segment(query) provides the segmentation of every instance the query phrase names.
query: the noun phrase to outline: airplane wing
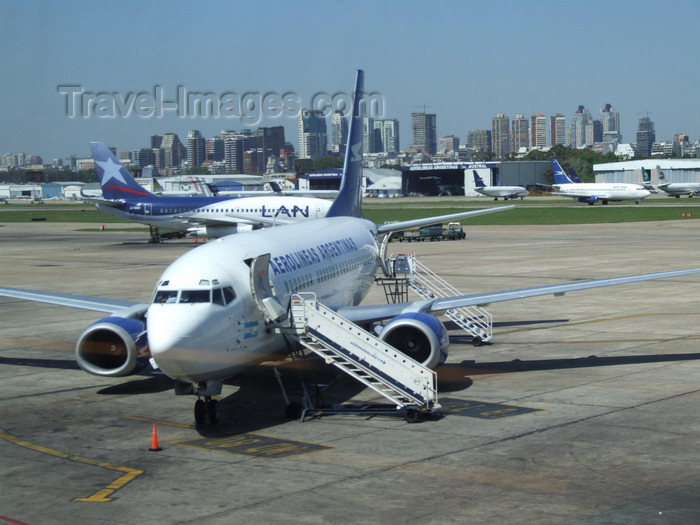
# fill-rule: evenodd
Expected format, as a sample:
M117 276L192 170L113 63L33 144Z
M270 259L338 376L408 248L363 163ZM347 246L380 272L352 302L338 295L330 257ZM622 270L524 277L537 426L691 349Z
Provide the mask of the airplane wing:
M230 226L238 224L260 224L264 226L278 226L287 224L291 224L298 221L283 219L278 217L268 219L261 217L256 217L254 220L249 217L238 216L233 214L226 214L226 217L219 217L215 219L196 216L183 216L179 215L175 217L181 220L185 223L190 224L193 228L205 226Z
M445 215L390 223L376 226L379 234L385 233L434 224L442 223L484 214L503 211L511 209L515 207L514 205L504 206L484 209Z
M582 281L492 292L391 304L341 307L337 313L353 322L359 323L377 321L394 317L403 313L412 312L439 313L449 309L478 305L483 306L492 303L546 295L563 295L568 292L667 278L678 277L700 273L700 268L652 273L610 278Z
M71 307L101 312L113 313L121 310L128 309L139 306L147 307L147 304L133 301L76 295L69 294L0 287L0 296Z
M81 194L80 199L84 201L96 204L100 204L106 206L116 208L120 208L120 209L125 207L125 202L117 200L108 200L103 198L91 197Z

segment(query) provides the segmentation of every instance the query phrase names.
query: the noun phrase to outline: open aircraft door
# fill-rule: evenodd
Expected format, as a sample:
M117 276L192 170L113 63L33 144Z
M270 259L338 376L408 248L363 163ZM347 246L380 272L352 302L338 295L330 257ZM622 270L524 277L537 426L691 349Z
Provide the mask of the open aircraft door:
M269 271L270 253L259 256L253 259L248 261L251 271L250 275L251 283L251 292L256 303L265 318L267 323L277 323L284 319L287 315L287 311L279 302L274 293L274 289L269 277Z

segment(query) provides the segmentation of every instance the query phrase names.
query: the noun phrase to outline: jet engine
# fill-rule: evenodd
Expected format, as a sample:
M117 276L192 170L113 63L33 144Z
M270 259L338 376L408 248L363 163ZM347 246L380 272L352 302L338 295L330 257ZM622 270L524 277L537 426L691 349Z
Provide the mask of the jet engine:
M79 366L85 371L95 375L115 377L126 376L137 372L147 365L150 354L148 350L146 329L143 321L134 318L108 317L94 323L87 328L80 336L76 346L76 358Z
M586 202L590 205L593 205L598 200L597 196L593 195L592 196L586 197L582 197L578 198L579 202Z
M242 224L222 225L208 225L189 229L190 233L200 236L210 238L218 238L237 233L255 229L253 224Z
M444 363L448 354L449 341L446 329L442 322L433 316L425 313L407 313L396 317L383 327L380 333L379 338L423 365L431 368Z

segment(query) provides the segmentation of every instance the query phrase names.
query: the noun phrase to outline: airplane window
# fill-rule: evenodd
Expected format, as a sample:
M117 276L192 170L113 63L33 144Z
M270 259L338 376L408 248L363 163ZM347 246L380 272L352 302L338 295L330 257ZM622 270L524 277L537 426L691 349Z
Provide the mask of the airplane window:
M223 292L226 305L227 304L231 303L235 298L235 294L233 288L229 286L227 286L223 288Z
M213 290L213 303L218 305L225 306L226 304L222 289L218 288Z
M203 279L202 278L199 282L199 285L202 286L208 286L210 284L209 280Z
M210 290L183 290L180 297L180 303L209 303L211 300L210 294Z
M177 303L177 299L178 291L176 290L160 290L156 292L153 302L155 304Z

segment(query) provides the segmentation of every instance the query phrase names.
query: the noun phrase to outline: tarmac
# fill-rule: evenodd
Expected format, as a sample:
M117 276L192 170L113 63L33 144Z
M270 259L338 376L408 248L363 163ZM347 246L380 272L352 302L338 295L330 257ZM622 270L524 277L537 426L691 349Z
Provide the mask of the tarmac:
M226 383L221 399L222 424L194 426L192 396L174 396L169 379L153 373L113 379L88 375L75 365L74 345L81 332L104 314L0 297L0 522L38 524L291 523L400 523L675 524L700 522L699 406L700 398L700 275L495 304L487 307L494 319L493 343L475 348L454 328L448 362L438 369L441 415L413 425L394 415L325 414L302 422L284 418L284 401L273 370L279 368L290 398L299 398L298 377L312 373L282 362L264 364ZM700 266L697 220L661 222L551 226L466 226L467 240L390 244L390 252L409 252L464 293L487 291ZM0 285L147 301L160 274L171 260L195 247L192 238L149 246L145 232L98 230L97 225L33 223L0 226ZM317 373L329 386L324 395L333 402L379 402L378 397L324 368ZM376 288L365 302L384 302L383 290ZM155 439L162 451L150 451Z

